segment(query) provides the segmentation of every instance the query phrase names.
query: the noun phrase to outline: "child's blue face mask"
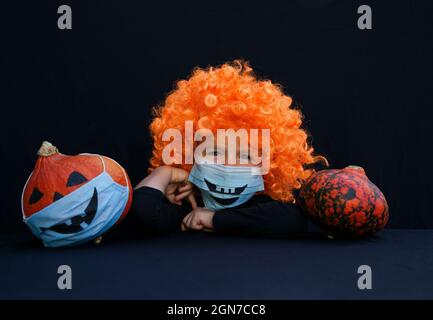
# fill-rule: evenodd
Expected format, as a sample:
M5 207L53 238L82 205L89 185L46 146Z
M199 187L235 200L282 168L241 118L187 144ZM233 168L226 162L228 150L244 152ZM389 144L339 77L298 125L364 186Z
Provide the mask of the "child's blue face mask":
M68 246L80 244L86 242L95 238L102 234L115 224L121 215L125 208L128 200L129 190L128 186L123 186L115 182L105 170L102 173L71 193L32 215L28 218L24 218L24 221L35 235L42 240L45 246L49 247Z
M227 166L219 164L200 164L196 163L193 167L189 175L189 181L198 187L201 191L205 207L211 210L219 210L238 206L249 200L256 192L264 190L263 178L260 174L260 170L256 167L246 166Z

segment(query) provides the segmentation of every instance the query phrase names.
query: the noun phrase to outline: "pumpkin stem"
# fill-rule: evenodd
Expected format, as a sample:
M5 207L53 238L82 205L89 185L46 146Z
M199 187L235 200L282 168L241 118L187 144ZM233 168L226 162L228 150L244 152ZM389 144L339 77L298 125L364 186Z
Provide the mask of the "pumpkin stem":
M347 170L349 170L355 172L356 172L362 175L366 175L365 171L362 167L354 165L350 165L345 168Z
M38 156L48 157L55 154L59 153L58 149L49 142L44 140L40 148L37 153Z
M313 161L314 163L317 162L321 162L327 167L331 166L330 165L328 161L324 156L318 155L313 157Z

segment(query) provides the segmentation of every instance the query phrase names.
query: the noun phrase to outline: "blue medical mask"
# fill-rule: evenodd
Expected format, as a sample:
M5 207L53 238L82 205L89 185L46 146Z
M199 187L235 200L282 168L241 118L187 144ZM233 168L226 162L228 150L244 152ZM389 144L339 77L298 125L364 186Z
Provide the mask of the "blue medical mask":
M80 244L96 238L105 232L117 222L124 210L128 201L129 191L128 186L122 186L114 181L104 168L104 172L74 191L27 218L24 218L24 222L28 225L34 235L42 240L45 246L49 247L70 246Z
M215 210L219 210L239 206L247 201L257 192L264 190L264 185L263 178L260 174L259 168L250 166L227 166L219 164L201 164L195 163L189 175L189 181L195 185L200 189L206 209Z

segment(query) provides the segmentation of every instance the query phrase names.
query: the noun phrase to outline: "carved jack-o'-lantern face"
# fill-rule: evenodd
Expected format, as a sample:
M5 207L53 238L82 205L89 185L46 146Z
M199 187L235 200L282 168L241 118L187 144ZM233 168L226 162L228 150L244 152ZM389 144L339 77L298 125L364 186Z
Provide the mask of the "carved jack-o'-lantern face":
M91 154L82 154L74 156L62 155L56 148L45 141L38 153L39 157L36 163L34 170L29 178L23 191L22 202L23 217L28 218L85 185L90 181L101 174L105 170L115 182L122 186L128 186L130 191L127 204L121 216L117 222L121 221L128 212L132 198L131 186L128 177L122 167L113 160L107 157ZM50 230L63 234L70 234L82 231L85 226L91 224L98 210L98 188L93 188L90 200L83 212L79 212L67 221L63 221L50 227Z

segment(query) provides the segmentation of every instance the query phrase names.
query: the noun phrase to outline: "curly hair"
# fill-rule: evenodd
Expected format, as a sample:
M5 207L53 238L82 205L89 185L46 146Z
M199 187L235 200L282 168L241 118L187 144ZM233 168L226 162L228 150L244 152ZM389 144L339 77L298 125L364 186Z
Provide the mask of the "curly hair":
M233 62L224 64L218 67L196 68L188 79L178 81L175 90L170 93L165 100L164 104L153 109L155 117L150 125L151 134L154 141L152 156L150 160L151 170L164 164L162 157L162 151L167 142L162 139L163 134L166 129L173 128L178 129L184 134L184 123L188 120L193 121L194 128L206 128L214 132L218 129L237 129L241 128L270 129L270 170L264 177L265 188L264 193L276 200L287 202L294 201L293 190L300 188L302 183L313 174L314 169L307 169L314 163L320 160L327 161L322 156L313 156L313 148L309 145L307 133L301 128L302 120L302 115L300 111L292 107L292 98L284 94L280 86L268 80L259 80L253 73L252 69L247 62L236 60ZM192 164L181 164L177 166L190 172Z

